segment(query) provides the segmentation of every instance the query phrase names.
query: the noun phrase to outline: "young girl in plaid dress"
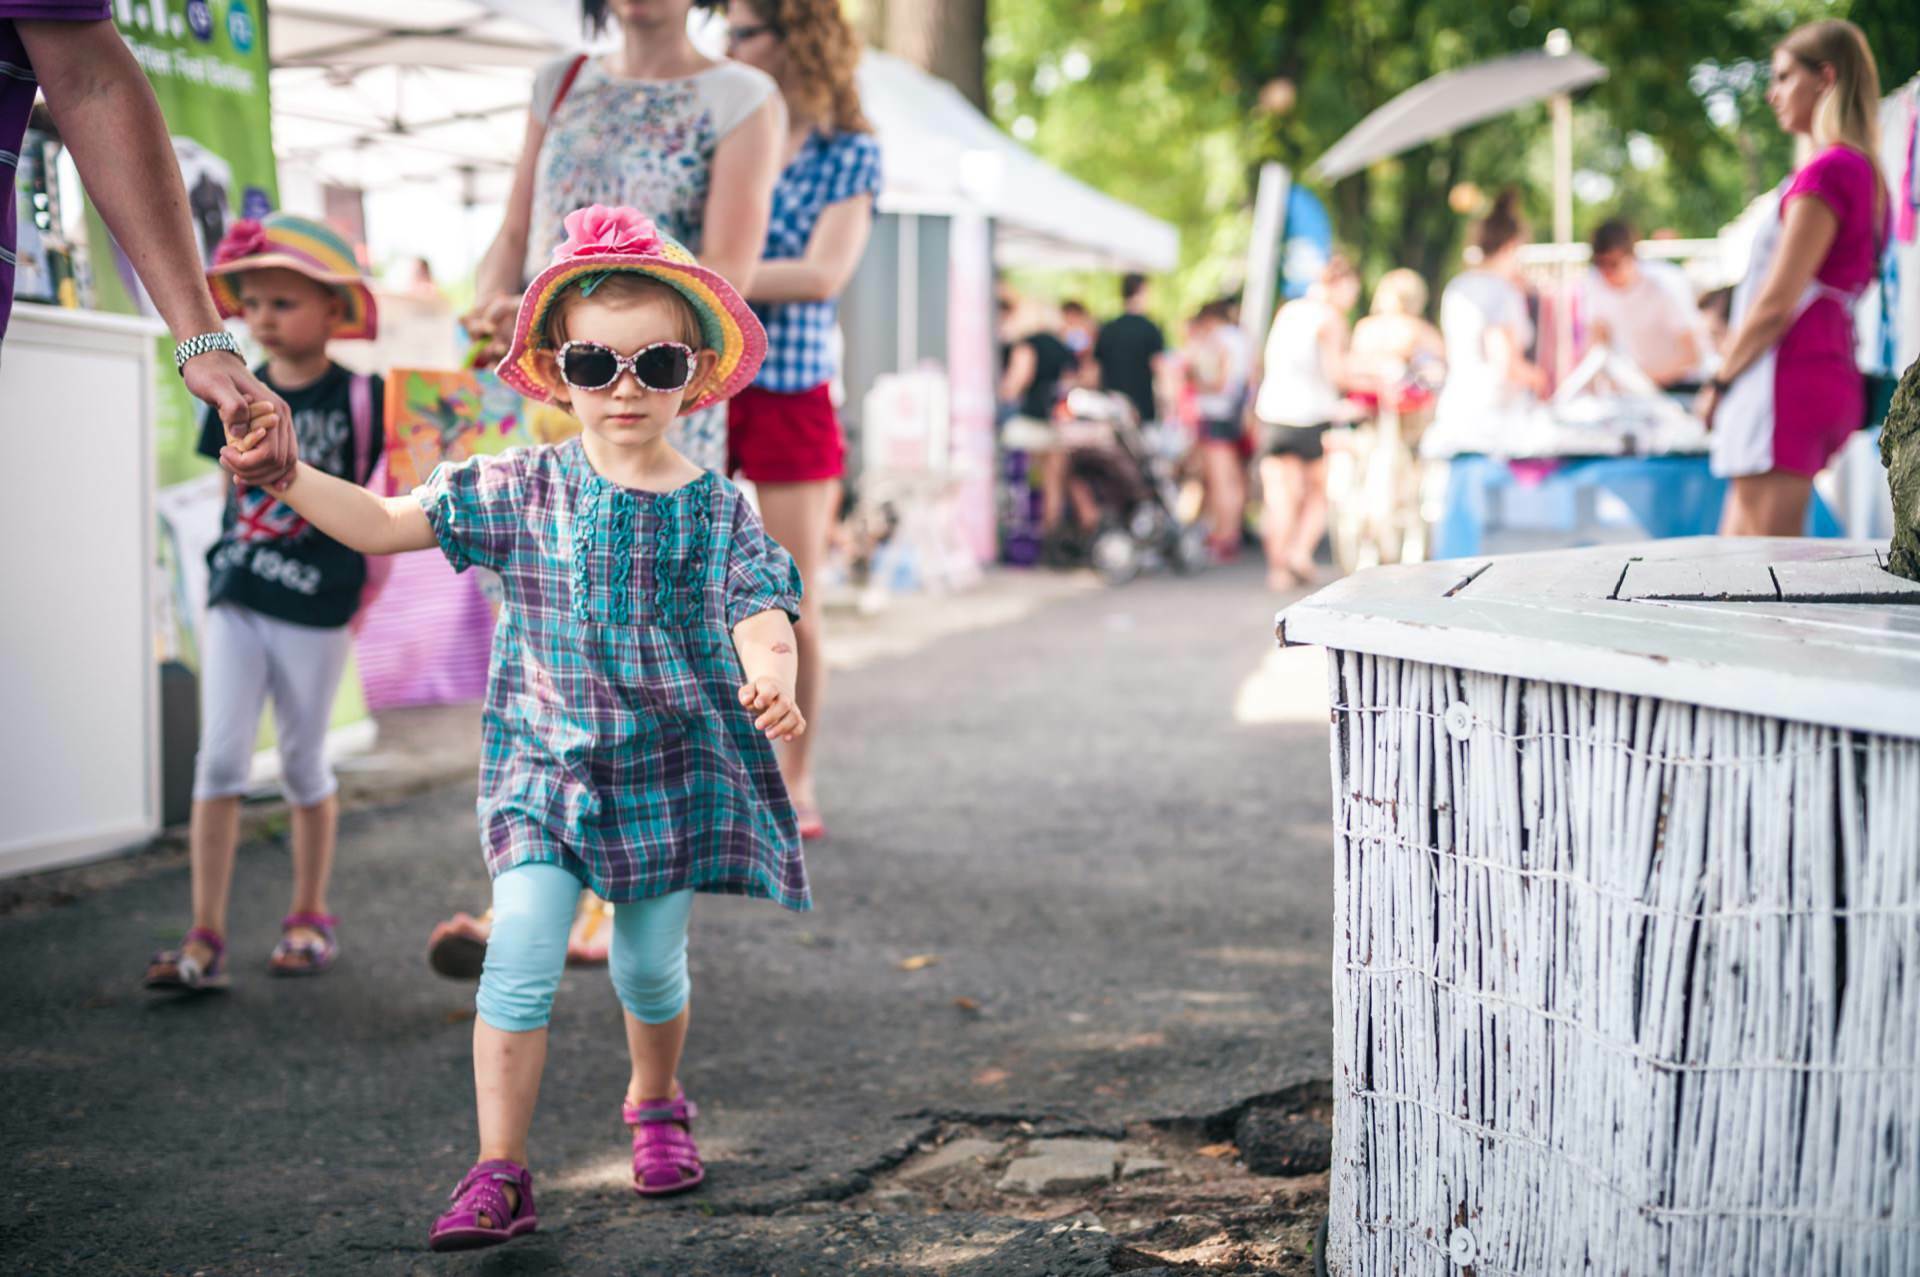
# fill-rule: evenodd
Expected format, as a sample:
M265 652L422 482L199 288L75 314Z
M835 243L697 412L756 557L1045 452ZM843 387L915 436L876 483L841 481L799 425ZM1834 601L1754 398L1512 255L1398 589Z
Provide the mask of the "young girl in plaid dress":
M441 466L411 497L382 499L303 465L282 498L322 530L366 554L439 546L458 570L479 563L504 581L484 716L479 828L493 882L493 929L479 990L474 1040L480 1154L429 1235L436 1251L488 1246L534 1230L537 1220L525 1147L546 1051L546 1023L582 885L615 904L610 973L623 1006L632 1069L622 1115L633 1132L634 1189L645 1196L687 1191L705 1176L689 1127L696 1113L676 1077L687 1025L686 931L694 892L761 896L798 910L810 907L797 824L771 745L805 730L794 699L799 576L732 483L687 461L664 438L676 416L718 403L751 382L765 351L764 332L736 291L635 211L594 206L566 217L567 238L526 293L500 376L525 394L566 405L583 423L576 440Z

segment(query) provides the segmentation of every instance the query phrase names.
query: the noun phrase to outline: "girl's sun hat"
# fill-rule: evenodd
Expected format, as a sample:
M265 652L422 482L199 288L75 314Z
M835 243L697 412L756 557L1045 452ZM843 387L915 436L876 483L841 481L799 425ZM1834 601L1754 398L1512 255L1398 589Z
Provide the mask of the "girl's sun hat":
M521 301L510 347L497 368L502 380L526 396L544 402L554 402L554 387L538 358L547 314L564 289L589 277L618 271L645 275L671 287L687 300L699 321L703 346L718 353L717 363L705 382L690 388L681 415L695 412L733 396L752 382L766 355L766 338L762 326L740 294L723 277L703 267L685 247L658 230L653 221L632 208L596 205L569 213L564 220L566 238L555 250L551 264L534 279Z
M259 220L243 219L232 224L219 243L206 277L220 316L234 319L242 314L236 277L250 270L283 267L338 290L346 303L343 316L330 335L338 339L370 339L377 334L377 311L373 295L344 236L324 222L283 212L271 212Z

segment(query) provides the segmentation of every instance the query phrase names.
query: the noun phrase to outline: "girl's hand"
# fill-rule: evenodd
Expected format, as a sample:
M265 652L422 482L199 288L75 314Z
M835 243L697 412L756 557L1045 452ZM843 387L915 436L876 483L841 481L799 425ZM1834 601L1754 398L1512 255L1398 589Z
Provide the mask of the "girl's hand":
M244 424L225 425L226 445L220 455L220 460L236 477L241 486L247 486L248 481L238 476L261 469L269 451L262 446L272 432L279 428L282 419L276 404L269 402L255 402L248 405L249 415Z
M778 679L763 676L754 680L741 688L739 694L742 705L756 713L755 727L773 741L791 741L804 733L806 724L795 702L792 690Z

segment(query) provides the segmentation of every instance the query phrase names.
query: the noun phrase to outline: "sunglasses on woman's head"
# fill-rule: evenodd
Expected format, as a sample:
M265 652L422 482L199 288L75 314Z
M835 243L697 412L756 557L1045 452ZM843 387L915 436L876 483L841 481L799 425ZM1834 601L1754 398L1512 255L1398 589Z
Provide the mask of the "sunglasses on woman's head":
M652 391L668 393L684 390L692 380L696 351L683 343L670 341L653 343L625 357L600 342L568 341L557 351L557 363L562 380L571 388L592 391L606 389L615 383L624 368L643 387Z
M739 45L764 34L781 35L779 27L771 23L761 23L752 25L729 27L727 31L727 42L730 47Z

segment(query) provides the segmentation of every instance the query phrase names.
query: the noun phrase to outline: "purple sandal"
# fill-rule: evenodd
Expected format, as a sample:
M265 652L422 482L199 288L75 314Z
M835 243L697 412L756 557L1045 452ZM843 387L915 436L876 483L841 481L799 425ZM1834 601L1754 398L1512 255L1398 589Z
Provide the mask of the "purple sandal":
M698 1115L698 1108L682 1094L676 1099L644 1101L641 1105L623 1103L623 1120L633 1131L633 1185L636 1193L650 1198L688 1191L704 1181L704 1168L690 1132L690 1124Z
M438 1252L466 1250L494 1246L537 1229L537 1218L529 1171L511 1160L495 1159L477 1163L465 1175L450 1195L453 1205L436 1220L429 1234L429 1249ZM511 1185L518 1191L518 1207L510 1207L503 1184ZM483 1215L492 1223L484 1225L479 1222Z
M275 976L295 977L315 975L329 968L337 957L338 945L333 932L338 920L337 916L312 913L292 913L283 918L281 924L283 934L270 956L270 969ZM319 943L309 940L296 941L284 934L297 926L320 932L322 939ZM306 964L298 966L282 966L285 959L303 957Z
M195 926L188 930L179 949L158 951L152 957L143 983L150 990L209 991L227 989L229 981L224 962L225 946L223 938L205 928ZM212 951L212 957L204 967L186 953L186 944L198 941ZM169 965L173 971L164 974L156 973L155 968Z

